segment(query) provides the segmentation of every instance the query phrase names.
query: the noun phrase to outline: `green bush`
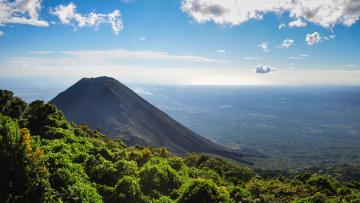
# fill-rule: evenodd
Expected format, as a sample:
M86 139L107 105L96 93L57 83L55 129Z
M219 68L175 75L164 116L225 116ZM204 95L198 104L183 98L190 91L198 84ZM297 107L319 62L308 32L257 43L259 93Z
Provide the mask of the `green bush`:
M157 196L160 194L168 195L172 195L175 191L177 189L181 186L181 179L175 170L168 165L168 163L159 159L159 163L154 163L150 161L141 168L139 174L140 179L140 183L145 194L152 196Z
M19 98L18 97L14 97L14 94L10 91L4 90L0 90L0 114L11 117L12 118L18 120L22 119L23 116L27 109L27 104Z
M70 186L69 186L68 190L69 192L69 196L66 198L65 196L64 200L70 202L78 202L101 203L102 201L102 199L95 188L89 184L88 184L81 182L77 182L77 183Z
M119 202L123 202L125 203L130 202L134 203L141 202L142 200L142 192L140 188L140 186L137 179L133 177L129 176L124 176L123 178L119 180L115 187L115 192L117 196Z
M93 167L90 173L91 176L94 181L100 184L111 186L113 186L117 183L118 179L118 170L117 170L112 162L106 160L101 163Z
M174 203L176 202L169 197L167 196L162 196L158 199L153 201L153 203Z
M17 149L19 142L20 142L21 134L18 124L10 119L9 117L4 116L0 114L0 144L1 148L0 149L2 153L13 153L13 151Z
M136 176L136 171L137 173L138 169L136 162L132 161L122 160L118 160L114 165L114 166L117 170L117 176L120 178L124 176Z
M316 194L310 197L300 199L293 202L294 203L327 203L325 202L332 203L327 199L326 195L325 195L321 193L316 193ZM333 202L335 203L338 201Z
M336 194L336 190L334 180L329 177L325 176L319 176L315 175L308 179L307 183L311 188L312 190L320 192L331 195Z
M178 202L181 203L209 203L211 202L215 203L219 202L223 202L229 198L229 194L216 185L215 183L209 180L201 179L194 179L196 180L192 180L185 184L181 190L181 193Z
M13 121L8 117L4 116L0 114L0 175L0 202L5 202L8 197L15 196L21 196L26 188L25 171L23 171L25 164L23 160L22 152L20 150L21 132L17 123ZM17 187L13 187L14 184Z
M213 170L208 168L202 168L200 169L196 168L192 168L189 173L189 176L193 178L199 178L211 180L217 184L223 184L224 182L224 181L220 175Z
M250 198L251 194L246 188L242 188L242 187L237 186L233 188L230 193L230 197L237 202L241 202L245 203L246 202L250 202Z

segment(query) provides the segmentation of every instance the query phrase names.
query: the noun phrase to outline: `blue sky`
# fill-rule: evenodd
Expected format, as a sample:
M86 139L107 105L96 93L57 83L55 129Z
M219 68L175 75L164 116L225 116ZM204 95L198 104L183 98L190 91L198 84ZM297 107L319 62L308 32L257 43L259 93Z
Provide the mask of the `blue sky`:
M360 84L360 58L358 50L360 43L360 27L358 20L360 13L360 2L353 0L330 0L318 1L300 0L292 5L279 3L287 1L265 0L229 0L225 1L205 0L115 0L59 1L21 0L16 3L4 0L0 4L0 77L5 78L43 78L60 81L76 80L82 77L89 77L103 75L113 76L126 83L165 84L272 84L280 85L320 84Z

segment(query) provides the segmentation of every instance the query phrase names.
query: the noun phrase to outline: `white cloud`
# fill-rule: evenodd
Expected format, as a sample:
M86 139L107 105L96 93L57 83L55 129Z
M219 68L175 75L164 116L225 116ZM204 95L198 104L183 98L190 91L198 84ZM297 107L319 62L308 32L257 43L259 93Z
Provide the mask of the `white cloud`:
M348 64L345 66L349 68L353 68L358 67L356 65L352 64Z
M267 42L263 42L257 46L260 48L265 52L269 52L271 50L267 49L269 48L269 43Z
M305 58L309 56L310 55L305 54L301 54L297 56L290 56L289 59L296 60L304 59Z
M147 91L142 88L138 87L134 87L136 88L132 88L134 89L132 90L138 94L142 95L155 96L155 94L151 92Z
M242 59L247 60L262 60L262 58L254 57L245 57Z
M305 22L301 20L303 19L299 18L293 21L289 22L288 26L289 24L289 27L293 28L291 27L304 27L308 24Z
M47 22L43 20L39 19L39 13L41 9L41 5L42 1L40 0L18 0L14 1L6 0L0 0L0 25L11 24L26 24L35 26L42 27L48 26L48 22Z
M331 28L337 24L342 24L346 26L351 26L360 18L360 0L277 0L228 0L224 1L214 0L182 0L181 9L195 20L200 23L211 21L217 24L224 25L239 25L252 19L262 19L266 13L275 13L279 15L288 12L291 18L296 19L302 19L309 22L314 23L327 28Z
M144 37L140 37L139 39L140 41L144 41L148 38Z
M218 49L217 52L218 53L226 53L226 50L222 49Z
M4 32L0 31L0 37L4 35Z
M46 50L42 51L43 50L39 51L34 51L28 52L28 54L35 55L47 55L52 54L55 52Z
M255 72L261 74L269 73L271 72L275 72L278 70L268 65L258 64L256 67Z
M119 49L117 50L103 50L69 51L63 51L57 52L42 50L44 51L38 51L28 52L29 55L22 57L16 57L6 60L6 67L41 67L45 66L52 67L110 67L125 64L136 64L140 66L146 65L147 66L156 66L159 64L167 64L171 60L175 67L178 64L185 64L196 63L198 66L214 64L224 64L226 61L209 58L200 56L182 55L171 54L166 52L148 51L135 51Z
M290 39L286 39L282 42L281 47L282 48L286 48L287 49L291 47L294 43L294 40Z
M323 39L328 41L334 39L335 39L336 35L330 35L328 36L324 36Z
M287 26L283 23L281 23L278 27L279 30L286 27Z
M59 18L60 22L63 24L68 24L72 25L77 28L86 27L93 27L98 28L100 24L110 24L114 33L117 34L123 30L123 23L121 17L120 10L114 10L113 12L106 14L97 13L93 12L85 15L81 14L76 11L76 6L74 3L70 3L67 5L60 5L51 10L51 13Z
M306 39L305 40L309 46L313 46L315 44L319 43L321 40L321 35L317 32L315 32L311 34L309 32L306 36Z
M129 4L135 3L136 0L120 0L122 3Z
M118 59L140 59L147 60L151 59L164 60L179 60L191 62L195 62L216 63L224 63L225 61L214 59L199 56L183 55L176 55L170 54L166 52L146 51L133 51L121 49L116 50L99 50L77 51L63 51L62 53L73 57L82 58L101 59L105 60Z

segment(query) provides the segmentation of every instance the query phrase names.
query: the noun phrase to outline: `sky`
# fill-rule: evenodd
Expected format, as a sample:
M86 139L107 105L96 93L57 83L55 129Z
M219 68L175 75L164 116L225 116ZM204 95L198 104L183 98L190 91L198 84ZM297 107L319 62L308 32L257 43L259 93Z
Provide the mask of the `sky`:
M33 79L61 83L77 80L83 77L109 76L114 77L125 83L140 84L165 84L222 85L360 85L360 54L358 50L360 43L360 0L354 0L129 0L75 0L71 1L31 0L0 0L0 78Z

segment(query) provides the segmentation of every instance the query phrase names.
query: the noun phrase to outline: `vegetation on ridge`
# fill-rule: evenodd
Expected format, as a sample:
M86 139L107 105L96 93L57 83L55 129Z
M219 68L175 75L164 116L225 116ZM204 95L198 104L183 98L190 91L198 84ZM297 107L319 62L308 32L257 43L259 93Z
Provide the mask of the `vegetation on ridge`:
M289 175L269 175L265 176L266 172L258 173L251 169L223 159L206 155L190 154L183 158L172 155L166 148L128 147L120 140L106 138L98 131L90 129L85 125L77 125L66 120L63 115L55 106L39 101L35 101L28 105L9 91L0 89L0 202L130 202L139 203L144 202L165 203L178 202L182 203L191 202L197 203L224 202L230 203L241 202L294 202L298 203L323 202L360 202L360 183L354 179L347 179L341 182L330 176L305 172ZM356 178L356 174L351 175Z

